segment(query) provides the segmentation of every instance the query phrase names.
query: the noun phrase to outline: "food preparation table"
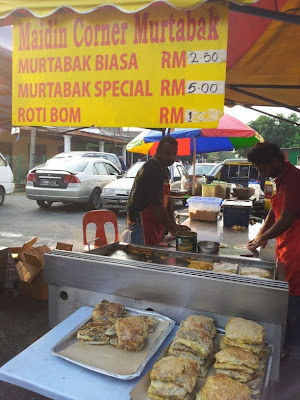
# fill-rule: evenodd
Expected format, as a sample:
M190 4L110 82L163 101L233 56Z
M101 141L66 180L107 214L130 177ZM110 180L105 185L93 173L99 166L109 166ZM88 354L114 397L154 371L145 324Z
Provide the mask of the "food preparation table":
M69 362L59 357L52 355L51 348L69 332L88 317L92 311L92 307L82 307L41 338L29 347L0 368L0 380L19 386L56 400L129 400L131 390L146 372L150 369L161 352L172 340L177 329L175 328L149 362L141 376L129 381L124 381L97 373Z

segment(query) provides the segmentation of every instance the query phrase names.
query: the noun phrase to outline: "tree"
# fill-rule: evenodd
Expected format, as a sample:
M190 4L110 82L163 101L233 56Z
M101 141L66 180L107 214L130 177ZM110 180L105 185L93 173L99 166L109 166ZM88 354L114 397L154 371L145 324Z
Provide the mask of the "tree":
M228 159L236 158L236 154L234 152L228 151L221 151L217 152L207 153L207 162L218 162Z
M274 117L270 117L262 115L255 120L250 122L248 125L252 128L258 133L267 141L275 143L281 148L298 147L300 146L300 127L289 122L280 120ZM300 119L294 112L287 117L285 117L281 114L277 114L277 116L285 118L293 122L300 123ZM252 147L238 150L237 149L237 153L241 156L245 157Z

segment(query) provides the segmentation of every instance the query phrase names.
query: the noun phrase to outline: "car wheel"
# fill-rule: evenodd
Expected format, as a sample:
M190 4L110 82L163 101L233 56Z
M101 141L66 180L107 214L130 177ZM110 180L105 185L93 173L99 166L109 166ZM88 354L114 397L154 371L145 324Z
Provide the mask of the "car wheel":
M5 193L3 188L0 188L0 206L3 204L5 196Z
M53 202L49 201L37 200L37 204L42 208L46 208L44 209L51 207L51 206Z
M100 199L101 192L99 188L95 188L92 193L89 200L89 208L93 210L94 209L98 210L101 206L101 197Z

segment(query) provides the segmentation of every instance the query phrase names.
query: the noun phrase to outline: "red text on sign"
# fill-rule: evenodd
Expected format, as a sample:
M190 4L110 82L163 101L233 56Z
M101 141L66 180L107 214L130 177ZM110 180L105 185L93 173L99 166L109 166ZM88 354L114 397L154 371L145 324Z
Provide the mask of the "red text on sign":
M161 83L161 96L174 96L185 95L185 80L183 79L179 80L173 79L175 80L162 80Z
M179 123L183 123L184 121L184 108L182 107L178 108L174 107L169 108L165 107L161 107L160 110L160 118L159 122L162 124Z
M180 53L176 51L172 52L163 51L162 54L162 58L161 67L164 68L178 68L182 67L185 68L186 66L186 53L187 52L183 51Z

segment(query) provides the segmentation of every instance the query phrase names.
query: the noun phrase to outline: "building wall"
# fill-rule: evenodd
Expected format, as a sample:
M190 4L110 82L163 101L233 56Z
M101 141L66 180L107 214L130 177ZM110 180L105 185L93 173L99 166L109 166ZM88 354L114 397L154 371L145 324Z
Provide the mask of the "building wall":
M289 153L289 160L292 164L296 165L300 165L300 149L296 149L298 150L290 150Z

